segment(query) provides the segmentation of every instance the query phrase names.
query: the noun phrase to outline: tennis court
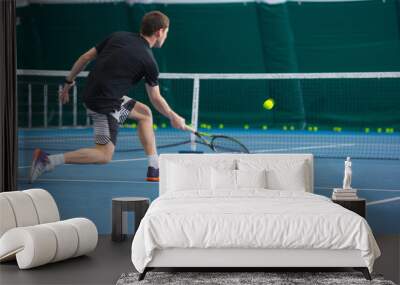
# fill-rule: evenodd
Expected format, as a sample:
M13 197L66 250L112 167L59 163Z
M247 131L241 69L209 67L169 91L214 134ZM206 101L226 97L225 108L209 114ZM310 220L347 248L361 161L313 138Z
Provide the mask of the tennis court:
M359 196L366 198L368 202L367 215L372 228L379 233L391 234L400 231L399 225L392 217L400 215L400 192L398 188L398 174L400 153L398 136L391 134L373 134L369 135L353 133L318 132L298 131L268 131L223 129L214 131L223 134L228 134L237 138L248 147L252 153L295 153L310 152L315 154L315 192L322 195L331 196L332 188L340 186L343 176L343 157L350 153L359 158L353 158L354 183L359 189ZM118 142L120 146L111 163L107 165L64 165L52 172L43 175L33 186L42 187L50 191L60 203L62 216L71 217L78 215L87 216L94 220L101 233L109 233L111 229L111 198L117 196L143 196L155 199L158 195L158 184L144 181L148 158L140 147L135 128L122 128ZM33 148L40 147L53 154L91 145L93 140L91 128L63 129L61 135L59 129L49 130L20 130L20 187L25 188L32 187L27 182ZM191 150L190 134L167 129L156 130L157 140L161 146L159 153L167 153ZM211 152L207 147L197 144L197 151ZM370 156L382 156L386 159L365 158L366 154Z
M255 130L223 129L215 129L214 133L232 136L248 147L251 153L275 153L279 152L288 153L312 152L315 156L323 158L331 157L336 158L345 157L351 153L353 158L373 159L378 157L381 159L396 160L400 159L399 136L395 134L372 134L368 135L350 132L337 133L328 131L312 132L305 131ZM93 145L93 128L70 129L63 128L62 133L57 129L45 129L21 130L19 134L20 139L19 148L25 150L33 150L38 147L51 151L69 151ZM167 128L155 131L159 148L164 149L169 152L189 151L191 144L191 134ZM121 128L119 134L117 148L117 152L140 152L142 148L134 128ZM198 143L197 147L199 151L208 152L208 148Z

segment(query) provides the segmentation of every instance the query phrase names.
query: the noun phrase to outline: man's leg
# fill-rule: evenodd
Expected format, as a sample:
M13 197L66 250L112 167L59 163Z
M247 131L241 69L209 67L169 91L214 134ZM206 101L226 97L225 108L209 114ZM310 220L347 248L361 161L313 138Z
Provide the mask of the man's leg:
M74 164L102 164L110 162L112 158L115 148L114 143L110 142L102 146L98 144L92 148L83 148L75 151L64 153L64 157L65 163Z
M138 127L137 129L140 141L143 146L144 150L148 157L148 161L149 165L147 172L147 176L146 180L148 181L159 182L159 172L158 157L154 132L153 127L153 122L152 113L149 107L142 103L136 102L133 109L129 111L128 117L137 121L138 123Z
M102 164L107 163L111 161L114 153L117 138L118 128L118 122L113 116L109 115L100 114L89 110L89 114L93 121L94 132L95 138L95 147L91 148L84 148L74 151L65 153L64 155L65 163L78 164Z
M88 114L92 117L95 136L95 147L91 148L85 148L63 154L49 155L40 149L36 149L34 152L30 176L30 183L34 182L37 178L45 172L53 170L57 166L66 163L77 164L108 163L112 158L114 152L118 130L118 121L113 116L96 113L90 110Z
M149 107L142 103L136 102L134 107L129 114L128 117L137 121L138 123L138 129L137 127L139 138L143 146L144 150L147 155L153 155L157 154L156 144L154 132L153 127L153 122L152 113Z

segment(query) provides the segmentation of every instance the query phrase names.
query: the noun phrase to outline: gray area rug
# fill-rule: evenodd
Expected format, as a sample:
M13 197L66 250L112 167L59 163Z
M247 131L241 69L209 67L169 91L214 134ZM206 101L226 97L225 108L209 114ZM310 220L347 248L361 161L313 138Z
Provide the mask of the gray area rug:
M162 284L177 285L195 284L230 285L262 284L273 285L281 284L285 285L304 284L353 285L363 284L390 285L396 285L392 281L384 280L382 276L376 275L372 275L373 281L366 280L361 272L148 272L144 280L138 281L139 273L123 273L115 285L142 285L151 284L164 285Z

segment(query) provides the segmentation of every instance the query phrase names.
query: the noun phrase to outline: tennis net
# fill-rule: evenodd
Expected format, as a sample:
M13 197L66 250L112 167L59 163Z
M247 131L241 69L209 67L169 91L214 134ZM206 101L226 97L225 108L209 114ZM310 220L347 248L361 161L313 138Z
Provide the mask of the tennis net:
M253 153L280 152L284 153L303 152L313 153L316 157L330 157L339 158L350 156L357 158L386 159L400 159L400 72L374 72L370 73L322 73L268 74L160 74L160 91L172 107L198 130L232 136L243 142ZM84 88L87 72L82 72L71 94L71 103L64 106L58 103L58 91L68 71L18 70L18 91L20 140L19 147L27 150L39 147L52 151L64 151L93 145L93 133L90 120L87 115L80 96ZM163 148L188 144L193 138L189 133L171 129L168 120L153 111L154 126L158 147ZM116 151L137 151L142 149L136 131L138 124L134 121L128 121L120 128ZM141 102L150 105L143 85L138 85L127 95ZM270 97L275 101L274 107L268 110L263 107L263 102Z

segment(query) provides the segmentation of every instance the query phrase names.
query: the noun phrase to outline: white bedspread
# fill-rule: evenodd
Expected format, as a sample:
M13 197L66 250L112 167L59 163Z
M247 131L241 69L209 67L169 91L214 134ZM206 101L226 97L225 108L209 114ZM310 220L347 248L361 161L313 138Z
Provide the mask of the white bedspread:
M326 197L309 193L301 192L250 189L247 191L239 191L222 193L217 197L202 193L201 197L197 191L174 192L165 194L154 201L143 219L134 238L132 246L132 261L136 269L141 273L151 260L155 249L176 248L260 248L343 249L359 249L367 266L371 272L374 261L381 254L366 219L332 202Z

